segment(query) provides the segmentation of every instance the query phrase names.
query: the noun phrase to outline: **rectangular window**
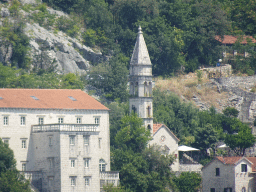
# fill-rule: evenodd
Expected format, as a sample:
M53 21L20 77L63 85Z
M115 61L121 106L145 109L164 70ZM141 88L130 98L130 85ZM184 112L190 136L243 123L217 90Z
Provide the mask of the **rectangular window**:
M71 135L73 136L69 136L70 138L70 145L75 145L75 136Z
M64 120L64 118L60 117L62 118L58 118L58 122L59 124L63 124Z
M77 117L77 124L81 124L81 118L79 117Z
M21 125L25 125L26 121L26 118L23 116L20 117L21 123L20 121Z
M90 184L90 177L85 177L85 186L89 186Z
M9 138L3 138L2 140L4 141L2 142L8 145L9 145Z
M8 125L8 116L4 116L3 119L3 123L4 125Z
M89 168L89 166L90 158L85 158L84 161L84 166L85 168Z
M49 164L49 169L52 169L54 166L54 159L55 158L52 157L48 158Z
M22 163L22 171L26 171L26 163Z
M241 172L247 172L247 164L241 164Z
M75 167L75 160L73 159L71 159L71 167Z
M84 141L84 145L89 145L89 135L84 135L83 137Z
M224 188L224 192L232 192L232 188Z
M215 188L211 188L210 191L211 192L215 192Z
M99 148L101 148L101 142L102 138L99 138L98 143L99 141Z
M26 148L26 140L22 140L22 148Z
M99 117L95 117L95 124L100 124L100 118Z
M75 186L76 184L76 177L71 177L71 186Z
M220 168L216 168L216 176L220 176Z
M52 146L52 136L49 136L49 146Z
M38 119L39 125L43 125L44 123L44 118L43 117L39 117Z

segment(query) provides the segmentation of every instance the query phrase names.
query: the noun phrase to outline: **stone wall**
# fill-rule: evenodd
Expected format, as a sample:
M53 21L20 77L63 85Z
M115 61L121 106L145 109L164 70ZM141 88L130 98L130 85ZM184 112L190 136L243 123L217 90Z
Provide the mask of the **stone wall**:
M212 67L202 68L199 70L203 71L203 76L207 78L207 77L210 78L227 77L231 76L232 74L232 66L228 64L223 64L225 65L222 65L218 67Z

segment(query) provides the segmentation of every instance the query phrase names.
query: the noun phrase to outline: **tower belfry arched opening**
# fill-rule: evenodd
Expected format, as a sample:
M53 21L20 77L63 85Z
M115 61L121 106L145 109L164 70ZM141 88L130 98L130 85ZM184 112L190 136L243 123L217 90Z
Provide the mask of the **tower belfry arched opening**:
M130 108L130 112L136 112L141 119L142 117L145 128L148 128L153 135L152 129L153 125L153 107L152 102L153 104L152 89L152 66L145 41L143 35L141 27L139 25L138 33L135 45L131 59L130 64L130 72L129 76L130 90L130 97L129 102Z

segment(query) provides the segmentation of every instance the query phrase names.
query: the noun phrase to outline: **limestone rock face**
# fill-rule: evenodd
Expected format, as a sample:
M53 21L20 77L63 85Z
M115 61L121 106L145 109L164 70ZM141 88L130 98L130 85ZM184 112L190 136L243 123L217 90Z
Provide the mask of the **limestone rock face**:
M54 62L57 67L57 71L64 73L69 73L69 72L73 73L84 74L89 69L90 65L89 63L97 63L103 60L102 54L100 52L96 53L90 48L83 45L76 39L69 37L65 33L59 32L56 34L41 27L37 24L32 24L26 23L25 33L31 38L30 44L31 48L31 56L34 60L34 63L37 63L36 59L39 58L35 56L43 55L46 60L50 61L49 63Z
M0 11L1 18L2 17L6 17L10 16L10 12L9 12L8 8L2 8Z
M40 0L19 0L23 5L26 4L37 4L43 2Z

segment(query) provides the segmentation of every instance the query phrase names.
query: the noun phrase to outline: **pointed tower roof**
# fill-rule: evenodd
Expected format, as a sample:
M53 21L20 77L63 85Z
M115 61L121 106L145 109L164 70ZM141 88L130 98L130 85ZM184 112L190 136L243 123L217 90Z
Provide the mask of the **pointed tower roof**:
M138 32L138 33L135 46L133 52L132 57L130 63L132 65L151 65L151 61L149 56L147 48L143 35L143 33L140 26L139 25Z

